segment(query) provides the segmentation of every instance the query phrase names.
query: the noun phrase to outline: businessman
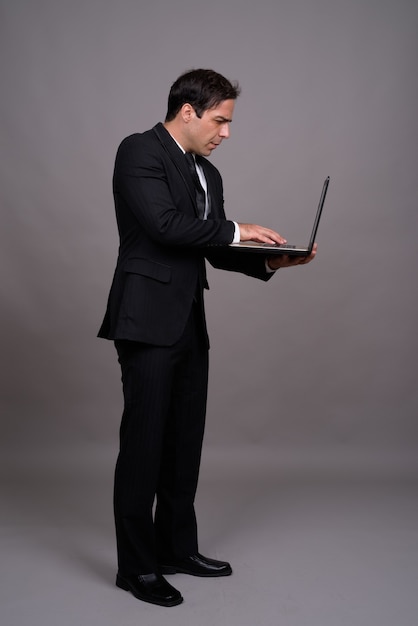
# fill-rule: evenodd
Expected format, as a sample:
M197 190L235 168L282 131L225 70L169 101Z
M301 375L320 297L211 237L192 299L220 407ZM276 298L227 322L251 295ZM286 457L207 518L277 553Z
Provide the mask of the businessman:
M120 448L115 472L114 505L118 561L116 585L144 601L165 606L179 605L184 599L164 576L179 572L202 577L227 576L233 572L229 563L208 558L199 553L194 501L197 486L206 411L209 342L206 328L203 295L206 284L205 259L217 268L240 272L267 282L279 268L309 263L317 251L304 258L281 256L269 257L232 250L229 246L232 242L252 240L268 243L282 243L286 240L275 231L255 224L245 224L227 220L224 212L222 181L219 172L206 158L229 136L239 86L214 71L199 69L182 74L170 88L166 121L141 134L134 134L123 140L117 152L113 182L116 217L120 239L119 253L105 317L98 335L114 341L122 374L124 407L120 430Z

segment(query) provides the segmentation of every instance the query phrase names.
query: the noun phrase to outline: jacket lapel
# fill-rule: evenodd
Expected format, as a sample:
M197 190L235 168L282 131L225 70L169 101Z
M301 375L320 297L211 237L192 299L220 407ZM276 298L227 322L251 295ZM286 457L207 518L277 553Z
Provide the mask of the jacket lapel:
M186 187L194 207L196 215L198 215L197 208L195 187L183 153L172 137L164 127L162 123L158 123L153 129L159 140L162 146L170 158L177 169Z

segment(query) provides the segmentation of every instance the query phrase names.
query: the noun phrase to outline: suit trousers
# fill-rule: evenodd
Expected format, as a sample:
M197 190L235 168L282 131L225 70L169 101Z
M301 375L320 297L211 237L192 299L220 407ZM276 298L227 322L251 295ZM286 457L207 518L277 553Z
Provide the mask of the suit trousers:
M122 373L124 408L120 429L120 448L115 471L114 496L114 508L119 571L126 575L146 574L157 571L159 559L188 557L198 551L197 529L194 502L198 479L205 422L208 376L208 345L202 303L199 297L194 303L185 329L179 341L172 346L155 346L127 340L116 340L115 344Z

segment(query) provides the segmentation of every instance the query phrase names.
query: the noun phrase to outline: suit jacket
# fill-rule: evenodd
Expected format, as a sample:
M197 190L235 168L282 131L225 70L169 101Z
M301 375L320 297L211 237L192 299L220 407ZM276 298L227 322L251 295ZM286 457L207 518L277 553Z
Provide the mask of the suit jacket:
M108 300L107 309L98 336L109 339L125 339L159 345L172 345L180 338L191 310L193 299L208 287L205 272L205 257L216 267L240 272L265 280L272 276L266 272L263 257L229 249L227 245L233 240L234 223L225 219L222 180L218 171L206 158L197 157L206 177L210 207L208 220L200 220L197 215L195 187L183 153L162 124L157 124L154 128L141 134L134 134L123 140L117 151L113 180L113 188L120 245L116 268Z

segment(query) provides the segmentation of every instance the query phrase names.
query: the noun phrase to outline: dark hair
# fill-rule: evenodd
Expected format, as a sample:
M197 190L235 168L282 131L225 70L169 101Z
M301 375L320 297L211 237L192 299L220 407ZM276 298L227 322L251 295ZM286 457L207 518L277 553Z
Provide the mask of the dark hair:
M237 82L232 83L226 78L210 69L195 69L187 72L180 76L173 84L169 92L167 113L165 121L168 122L173 120L186 102L192 105L199 119L206 110L215 107L221 102L228 99L236 99L240 93L240 88Z

